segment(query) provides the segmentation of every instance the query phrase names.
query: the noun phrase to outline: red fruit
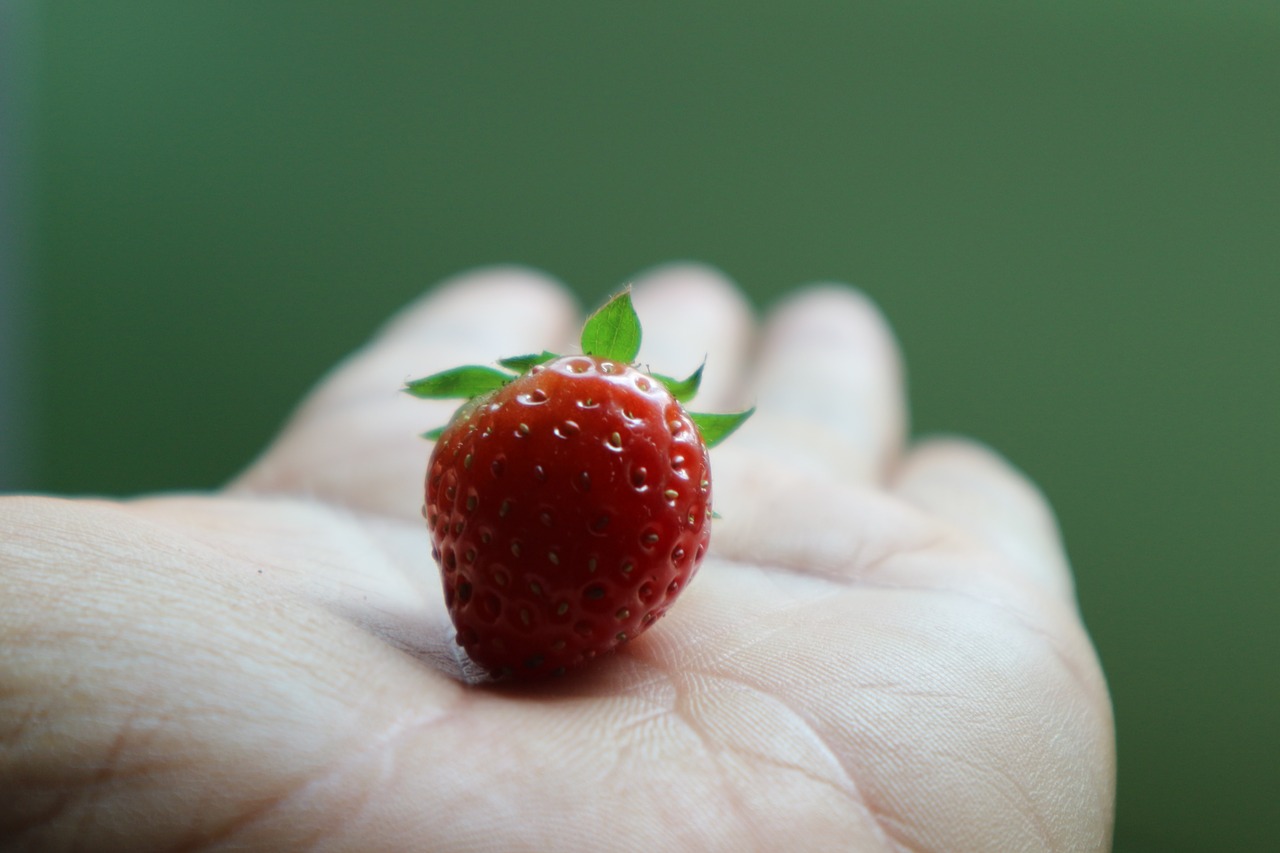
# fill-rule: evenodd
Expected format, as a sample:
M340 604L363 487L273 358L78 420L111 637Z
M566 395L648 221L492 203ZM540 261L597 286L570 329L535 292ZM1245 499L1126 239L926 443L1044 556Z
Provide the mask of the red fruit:
M558 357L548 353L500 362L527 371L516 377L483 367L460 368L410 383L407 390L423 397L472 396L438 437L428 468L424 511L441 571L446 605L457 630L457 641L475 662L494 674L527 678L558 674L643 633L661 617L695 574L708 548L711 526L711 478L707 445L724 438L749 415L689 415L679 403L695 392L702 369L683 382L644 373L629 364L638 349L640 330L626 292L589 319L583 335L584 355Z
M432 455L426 487L426 515L442 572L446 604L468 656L492 672L555 673L639 635L658 619L694 575L704 555L710 535L710 471L707 451L691 419L662 383L629 366L591 356L567 356L537 366L473 406L444 431Z

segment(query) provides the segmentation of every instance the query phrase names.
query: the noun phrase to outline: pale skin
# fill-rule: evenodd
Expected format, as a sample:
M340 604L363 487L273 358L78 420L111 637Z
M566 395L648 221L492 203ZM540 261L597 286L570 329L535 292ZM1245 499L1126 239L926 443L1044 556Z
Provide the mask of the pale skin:
M370 851L1107 850L1115 795L1114 733L1108 690L1076 605L1073 582L1053 516L1041 493L1003 458L974 442L952 438L908 442L900 360L892 334L873 304L848 287L805 287L758 318L738 289L710 269L672 265L637 278L634 299L646 332L639 362L681 376L708 357L699 411L759 406L750 422L712 453L716 524L707 561L676 607L648 633L575 675L530 687L484 683L454 645L420 509L428 443L416 436L446 418L450 407L397 393L403 381L451 366L544 349L571 351L581 314L564 287L533 271L508 268L470 272L433 290L322 381L267 450L223 490L113 501L11 496L0 501L0 848L48 850L302 849Z

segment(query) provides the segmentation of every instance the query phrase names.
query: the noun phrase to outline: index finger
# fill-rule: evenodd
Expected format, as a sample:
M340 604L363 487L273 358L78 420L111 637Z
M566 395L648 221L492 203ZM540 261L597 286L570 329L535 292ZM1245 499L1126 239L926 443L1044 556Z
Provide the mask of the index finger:
M754 383L758 410L733 440L738 449L754 449L793 468L847 482L881 484L902 450L907 423L901 361L894 336L876 306L864 294L848 286L830 284L807 287L783 300L766 319Z
M566 339L579 318L576 303L562 283L535 271L510 266L473 271L447 281L393 318L370 343L337 367L305 400L275 442L230 487L238 491L303 495L362 511L415 520L422 502L422 480L431 445L420 437L424 431L445 424L457 402L445 400L423 401L401 393L405 381L464 363L493 363L497 358L557 347Z

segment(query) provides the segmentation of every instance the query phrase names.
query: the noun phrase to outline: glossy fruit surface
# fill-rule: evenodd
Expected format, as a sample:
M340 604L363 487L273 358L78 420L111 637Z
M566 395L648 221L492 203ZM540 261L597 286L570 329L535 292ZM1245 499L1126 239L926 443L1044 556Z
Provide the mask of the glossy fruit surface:
M442 434L431 459L426 487L426 515L442 572L446 604L468 656L492 672L539 675L560 672L640 634L662 616L699 567L710 537L710 472L708 454L692 420L661 382L627 365L588 356L566 356L542 364L487 397L479 398Z

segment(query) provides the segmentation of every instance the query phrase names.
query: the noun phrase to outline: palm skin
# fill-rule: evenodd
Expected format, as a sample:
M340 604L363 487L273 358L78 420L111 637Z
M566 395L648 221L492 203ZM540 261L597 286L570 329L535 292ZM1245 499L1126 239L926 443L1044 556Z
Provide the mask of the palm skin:
M891 336L867 302L844 288L812 288L782 304L757 328L738 290L707 269L671 266L639 283L635 297L648 336L641 360L675 373L709 354L702 409L757 401L758 416L712 455L717 521L707 562L680 601L649 633L583 671L537 686L486 683L455 648L419 511L427 445L415 436L448 412L393 392L409 375L556 345L571 337L577 315L563 288L524 270L473 273L430 294L319 387L275 444L223 492L110 502L11 497L0 502L0 791L0 847L101 849L602 850L1095 850L1109 846L1114 784L1113 732L1107 688L1079 617L1052 517L1036 491L995 455L966 441L937 440L903 450L902 392Z

